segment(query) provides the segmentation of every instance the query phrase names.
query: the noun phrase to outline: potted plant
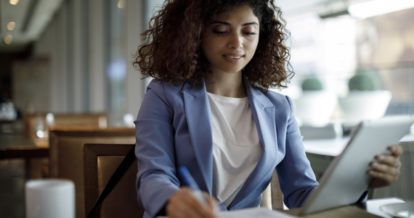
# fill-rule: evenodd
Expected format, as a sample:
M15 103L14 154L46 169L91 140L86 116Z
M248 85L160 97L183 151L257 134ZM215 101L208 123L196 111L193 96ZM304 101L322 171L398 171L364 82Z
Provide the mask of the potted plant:
M380 118L384 115L392 97L391 92L387 90L383 90L381 80L377 71L373 70L359 70L348 81L348 95L339 98L339 103L342 114L342 119L345 125L354 125L363 120L370 120Z
M321 91L325 89L324 85L322 81L319 77L315 76L311 76L304 79L301 84L302 91Z
M350 92L357 91L376 91L381 89L381 82L379 77L378 76L377 72L373 71L362 71L358 73L357 73L350 78L348 82L348 87Z
M315 75L311 75L304 78L301 83L302 93L295 101L295 109L296 115L298 120L301 125L318 126L324 126L330 122L333 113L336 107L337 103L337 98L335 94L326 90L325 84L319 76Z

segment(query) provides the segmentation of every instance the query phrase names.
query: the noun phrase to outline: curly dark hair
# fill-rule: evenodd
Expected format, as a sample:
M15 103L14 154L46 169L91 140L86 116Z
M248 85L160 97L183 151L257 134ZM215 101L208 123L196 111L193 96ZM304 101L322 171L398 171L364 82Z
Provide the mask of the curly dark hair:
M286 83L294 74L289 64L290 52L284 43L288 35L280 8L275 5L272 0L166 0L158 14L151 19L149 29L142 34L145 42L138 48L133 65L139 68L144 77L152 77L162 81L177 84L188 82L194 85L200 84L209 72L209 64L201 49L201 41L203 29L213 17L237 5L248 4L260 21L260 33L258 46L254 56L242 71L244 76L252 83L267 89L272 86L279 87L286 87Z

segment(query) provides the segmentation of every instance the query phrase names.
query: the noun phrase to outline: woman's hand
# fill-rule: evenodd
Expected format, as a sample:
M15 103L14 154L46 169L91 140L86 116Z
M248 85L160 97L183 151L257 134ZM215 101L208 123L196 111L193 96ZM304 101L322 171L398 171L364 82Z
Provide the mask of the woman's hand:
M370 183L370 187L375 188L387 186L393 183L399 178L401 165L400 158L403 152L402 146L398 145L393 145L388 147L386 152L380 155L376 155L374 159L370 164L368 170L368 174L372 179Z
M172 196L168 202L166 209L167 216L170 218L214 218L218 216L218 212L216 208L216 201L206 193L202 193L205 199L205 203L200 202L194 195L194 193L188 188L180 188L176 193L172 195Z

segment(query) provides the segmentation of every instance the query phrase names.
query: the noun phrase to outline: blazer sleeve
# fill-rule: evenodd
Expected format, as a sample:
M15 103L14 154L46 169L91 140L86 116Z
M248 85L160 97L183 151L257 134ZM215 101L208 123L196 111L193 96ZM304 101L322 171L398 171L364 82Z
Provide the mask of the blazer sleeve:
M167 99L163 85L157 81L152 81L147 90L135 123L136 127L136 142L135 153L138 162L137 185L137 194L145 209L145 213L151 217L157 216L160 211L162 211L166 203L172 194L178 190L179 186L179 181L175 175L174 146L172 119L173 112L172 108Z
M316 180L315 175L308 159L307 159L301 134L295 118L293 114L293 110L292 103L289 97L286 97L289 106L286 124L286 137L284 141L285 147L285 156L281 162L277 167L277 170L281 188L284 194L284 203L290 208L297 208L301 206L311 191L320 184Z

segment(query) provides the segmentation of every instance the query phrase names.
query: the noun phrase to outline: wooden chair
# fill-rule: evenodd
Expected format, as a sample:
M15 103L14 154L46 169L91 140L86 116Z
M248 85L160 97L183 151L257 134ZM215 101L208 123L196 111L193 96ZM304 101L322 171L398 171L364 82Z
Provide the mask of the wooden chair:
M107 125L107 115L104 113L52 113L41 112L37 113L28 113L23 115L23 124L26 136L33 142L34 146L44 148L48 148L49 136L49 131L54 128L89 128L93 129L100 128L105 128ZM48 160L45 158L38 158L34 159L29 159L25 162L27 163L26 172L27 178L42 178L48 176Z
M24 115L24 126L26 135L35 142L37 146L47 147L48 139L48 130L55 128L76 128L80 127L85 128L103 128L107 127L108 118L105 113L32 113ZM37 128L43 129L44 131L42 136L37 135Z
M85 217L94 205L99 195L103 190L109 179L112 175L130 149L136 144L84 144L84 156L85 212ZM141 204L137 199L135 181L136 181L137 165L136 160L118 183L102 204L97 217L102 218L121 217L126 218L130 218L142 217L144 210ZM265 207L271 209L283 210L283 195L280 189L277 175L274 172L271 182L262 195L262 200L261 207Z
M280 186L278 178L276 172L273 172L272 179L270 183L263 193L262 192L262 197L261 206L269 209L278 210L282 210L284 209L283 204L283 194L280 189Z
M114 172L130 149L136 145L134 144L85 144L84 149L84 174L85 186L84 190L85 194L85 218L93 206L99 195ZM111 192L102 203L99 209L96 217L105 218L119 217L126 218L137 218L143 216L143 209L140 203L137 202L136 185L137 162L135 161Z
M84 153L84 145L87 143L105 143L109 144L116 143L121 144L126 143L131 144L135 143L135 128L98 128L94 129L88 128L67 128L55 128L50 131L49 146L49 169L50 177L70 179L75 183L76 215L77 218L83 218L85 214L84 201Z

